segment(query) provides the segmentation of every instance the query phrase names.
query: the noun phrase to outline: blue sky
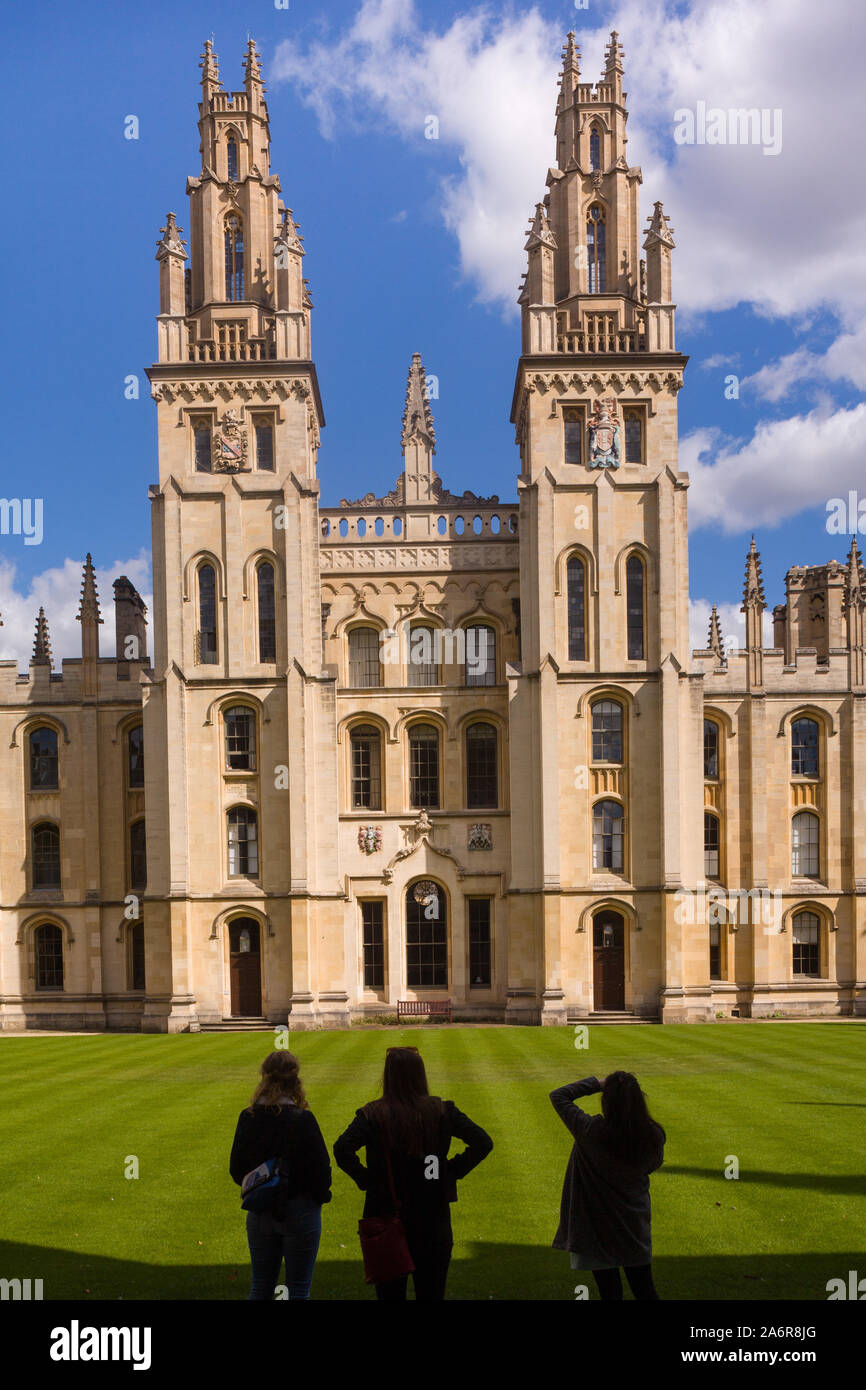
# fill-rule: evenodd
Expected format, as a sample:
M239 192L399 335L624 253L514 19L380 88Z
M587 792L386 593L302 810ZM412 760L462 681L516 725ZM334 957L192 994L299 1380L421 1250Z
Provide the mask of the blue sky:
M45 603L57 657L78 655L76 609L81 562L92 551L106 618L101 650L110 652L110 578L123 571L148 595L150 522L147 486L157 478L155 412L144 371L155 355L158 279L155 246L168 209L187 227L185 177L198 173L198 62L204 38L214 36L224 86L238 88L248 32L259 42L268 91L273 165L304 236L314 305L313 342L327 421L320 458L323 503L390 488L400 470L400 423L409 357L417 350L439 382L437 468L450 489L516 497L517 454L508 417L520 337L515 307L527 221L553 159L553 112L562 35L576 28L587 78L599 76L606 32L616 26L625 50L631 161L643 166L642 219L662 196L675 233L674 276L679 348L691 356L680 398L681 465L691 472L691 590L699 625L705 602L717 601L734 625L751 529L761 548L768 604L782 600L785 568L845 557L851 538L826 533L826 501L862 484L866 441L863 236L864 206L853 160L826 160L828 134L815 114L832 98L832 130L862 128L863 17L836 0L823 4L820 35L806 0L680 4L553 3L486 7L443 0L290 1L289 6L201 0L133 6L35 2L4 14L3 91L7 188L20 215L7 228L6 330L3 347L6 448L0 495L44 498L43 542L0 534L0 656L27 662L36 608ZM782 111L782 151L676 146L672 113L698 102ZM440 139L424 139L424 117L440 117ZM140 398L124 399L124 379L139 376ZM739 399L725 399L725 377L740 376ZM128 115L139 117L140 139L123 138Z

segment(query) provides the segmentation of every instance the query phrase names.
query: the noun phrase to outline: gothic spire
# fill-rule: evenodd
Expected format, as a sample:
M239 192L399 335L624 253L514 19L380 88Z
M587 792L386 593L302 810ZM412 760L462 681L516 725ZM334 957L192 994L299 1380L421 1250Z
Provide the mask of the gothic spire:
M540 202L536 206L535 215L531 222L525 248L528 252L535 246L541 244L549 247L554 251L558 246L549 223L547 210L544 204Z
M659 241L673 249L675 245L673 238L673 229L669 227L666 216L663 210L663 203L657 200L654 204L654 210L652 216L647 219L648 224L645 236L644 249L648 249L648 242Z
M408 378L405 406L402 419L402 451L405 455L407 446L413 438L420 437L427 445L431 453L435 451L435 432L432 413L428 400L426 378L420 354L415 353L412 357Z
M166 225L160 229L161 233L161 239L157 244L157 252L156 259L161 260L170 254L179 255L186 260L186 244L182 239L183 229L178 227L175 212L168 212L166 219Z
M199 65L202 70L202 90L205 109L209 108L210 100L214 93L220 90L220 81L217 55L213 50L213 40L206 40Z
M717 606L713 604L709 623L708 650L713 651L720 659L724 659L724 647L723 638Z
M747 557L745 573L744 598L742 612L749 608L764 608L766 604L764 592L760 556L755 544L754 536L752 536L750 547Z
M53 664L48 626L43 607L40 607L36 621L33 653L31 659L31 664L46 665L50 668Z
M844 589L844 606L846 611L851 607L866 604L866 592L864 592L864 572L859 550L857 545L856 538L852 537L852 542L848 557Z
M100 608L95 576L91 555L88 551L83 569L80 605L79 612L77 616L78 621L101 624Z
M563 61L562 74L572 73L578 78L580 74L580 48L575 42L576 37L574 31L569 31L566 37L566 43L562 49L562 57Z
M624 55L622 47L619 43L617 30L613 30L605 51L605 61L604 76L609 81L615 80L616 74L622 75L624 71L622 60Z
M260 58L257 49L256 43L251 37L247 43L246 51L243 62L245 77L245 86L247 90L254 86L261 90L263 89Z

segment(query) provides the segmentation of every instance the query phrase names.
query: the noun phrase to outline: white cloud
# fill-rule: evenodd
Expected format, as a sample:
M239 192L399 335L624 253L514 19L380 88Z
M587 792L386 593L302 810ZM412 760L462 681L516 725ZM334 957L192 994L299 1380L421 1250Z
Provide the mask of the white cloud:
M748 442L723 442L716 431L702 430L691 432L680 443L680 467L690 474L689 515L691 529L712 525L728 535L756 526L774 527L809 507L825 507L829 498L843 495L863 482L863 459L866 452L866 402L849 409L818 408L806 414L759 424Z
M15 563L6 556L0 559L0 612L3 622L0 632L0 659L18 659L19 669L26 670L32 653L36 617L40 607L44 607L49 629L55 669L59 671L63 657L79 657L81 653L80 623L76 620L80 602L83 561L66 558L62 565L45 570L33 577L26 587L20 580ZM113 580L125 574L139 591L148 609L147 618L152 624L152 597L150 593L150 555L142 549L138 555L103 569L95 569L103 625L100 631L100 655L114 655L115 642ZM151 625L148 634L151 655L153 648Z
M623 41L630 111L628 157L644 169L644 213L662 197L675 228L674 289L681 310L692 314L750 302L769 314L796 315L823 304L849 315L866 302L866 196L862 179L827 176L806 200L804 179L827 167L834 131L856 132L862 124L860 55L866 44L866 8L825 0L817 25L812 0L710 0L677 17L663 0L623 0L610 20ZM459 242L462 267L484 301L499 301L511 311L524 264L523 232L554 156L553 115L562 27L533 9L502 14L482 7L455 19L439 34L424 29L411 0L367 0L339 35L305 45L286 40L276 51L272 79L290 81L332 139L349 125L383 124L408 143L421 142L426 116L438 116L440 140L455 152L461 171L442 183L442 217ZM782 110L783 146L776 158L751 145L675 145L674 113L702 101L713 107ZM586 80L598 78L609 25L586 31L576 15Z
M823 354L815 353L804 347L784 356L741 381L741 389L752 389L761 398L777 402L787 397L798 387L801 394L813 392L819 384L833 381L847 383L866 391L866 323L859 323L853 331L840 334Z

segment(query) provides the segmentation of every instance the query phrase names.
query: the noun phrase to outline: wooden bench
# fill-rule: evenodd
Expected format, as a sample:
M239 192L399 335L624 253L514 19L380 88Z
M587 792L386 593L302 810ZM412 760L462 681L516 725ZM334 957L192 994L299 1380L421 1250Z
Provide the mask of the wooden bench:
M448 1022L452 1022L452 1003L451 999L426 1001L422 1000L404 1001L397 1001L397 1016L398 1022L405 1017L429 1016L434 1017L446 1017Z

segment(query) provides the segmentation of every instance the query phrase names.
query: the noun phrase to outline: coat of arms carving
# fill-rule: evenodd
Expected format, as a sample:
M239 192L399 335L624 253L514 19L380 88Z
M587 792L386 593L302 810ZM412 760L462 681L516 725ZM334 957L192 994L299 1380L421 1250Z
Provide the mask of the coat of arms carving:
M619 468L621 459L621 451L620 444L621 434L615 399L611 397L597 399L589 423L589 439L588 468Z
M382 828L374 825L361 825L358 831L358 840L359 848L365 853L369 855L381 850L382 846Z
M213 434L212 464L214 472L235 472L247 468L247 435L237 411L229 408Z
M492 850L493 846L492 835L492 826L488 823L474 823L469 826L467 850Z

